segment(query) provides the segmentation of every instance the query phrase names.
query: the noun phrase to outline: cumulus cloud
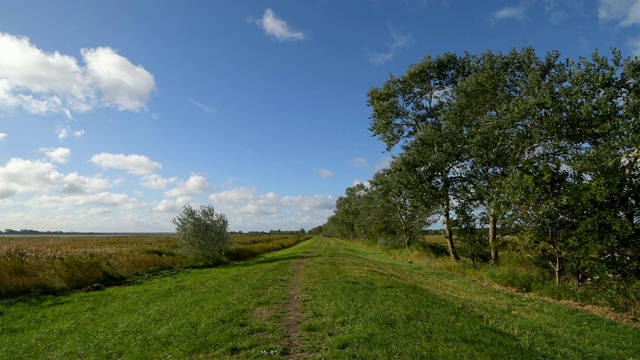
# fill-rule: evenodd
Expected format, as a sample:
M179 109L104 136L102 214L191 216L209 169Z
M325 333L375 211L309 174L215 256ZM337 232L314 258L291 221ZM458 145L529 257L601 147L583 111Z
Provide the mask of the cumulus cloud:
M163 164L151 160L151 159L145 156L133 154L132 155L101 153L91 157L90 161L95 164L103 168L113 168L127 170L130 174L140 175L151 174L161 169Z
M0 141L4 140L7 136L8 135L4 133L0 133Z
M89 177L81 176L76 173L72 173L65 175L57 171L55 165L49 162L28 160L17 158L11 158L5 166L0 166L0 188L3 194L0 198L6 198L19 193L45 193L57 188L61 193L72 194L92 194L110 188L110 184L107 180L96 177Z
M60 189L59 191L64 194L94 194L109 189L111 185L108 180L97 177L88 177L79 175L76 171L67 175L62 179Z
M71 155L71 152L69 148L60 147L58 148L40 148L40 152L48 159L53 162L62 163L66 163Z
M236 228L251 230L251 226L261 228L268 228L273 229L277 228L292 229L299 228L300 226L313 227L323 223L332 212L335 206L335 200L330 196L315 195L309 196L280 196L273 192L269 192L265 194L259 194L255 187L239 187L232 189L212 194L208 197L217 210L223 213L233 222L232 226Z
M86 71L91 82L102 96L100 97L101 101L104 105L118 108L120 110L127 110L138 111L144 108L151 92L156 89L154 76L141 66L132 64L129 60L122 56L112 49L107 47L101 47L94 49L82 49L81 53L86 64Z
M170 213L180 213L185 205L190 204L191 197L180 197L176 199L165 199L159 202L152 208L151 212Z
M368 55L369 60L372 64L377 65L381 65L393 59L400 50L409 46L413 41L411 34L402 34L398 32L389 24L389 30L393 40L392 44L388 44L387 51L383 52L370 51Z
M261 19L249 19L262 28L266 34L279 41L293 40L294 41L300 41L305 39L305 34L301 31L292 30L287 23L276 16L274 12L269 7L265 11Z
M200 195L205 192L214 189L206 180L203 176L196 174L192 174L187 181L180 182L172 189L164 193L165 196L170 197L195 197Z
M146 175L142 177L141 184L146 187L154 189L164 189L169 186L169 185L178 181L178 178L174 177L169 178L165 178L157 174L152 174L150 175Z
M77 138L81 137L85 134L85 130L72 130L69 124L66 124L62 122L58 122L56 126L56 130L55 131L56 135L60 141L62 141L71 135L72 135Z
M62 173L57 172L54 165L50 163L41 161L34 161L17 158L11 158L5 166L0 167L0 188L5 193L5 197L7 193L43 192L49 190L59 182L63 177Z
M321 168L316 171L321 177L326 178L330 178L334 176L334 173L330 170L322 168Z
M84 65L79 64L75 57L54 52L48 53L34 46L27 37L19 37L6 33L0 33L0 105L0 109L21 110L34 114L62 113L71 119L71 111L89 111L99 106L116 108L122 110L138 111L143 109L152 91L156 89L154 76L140 65L135 65L112 49L107 47L101 47L94 49L80 49Z

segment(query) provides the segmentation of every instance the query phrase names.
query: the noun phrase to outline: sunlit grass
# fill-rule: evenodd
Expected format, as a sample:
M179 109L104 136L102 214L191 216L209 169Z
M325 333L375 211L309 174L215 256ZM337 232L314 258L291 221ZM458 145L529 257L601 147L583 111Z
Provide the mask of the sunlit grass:
M341 240L316 238L285 250L267 254L251 260L209 269L196 269L124 287L113 287L100 292L76 293L59 296L25 297L0 301L0 358L106 358L139 359L178 358L218 359L233 358L284 358L292 352L292 358L337 359L638 359L640 352L640 330L615 323L569 307L543 301L517 293L501 292L435 267L393 259L376 249ZM286 305L294 295L301 298L302 321L298 330L287 327L288 311ZM286 349L283 340L293 333L299 337L299 347ZM296 277L301 287L292 295L290 286ZM293 271L302 264L298 273Z
M612 281L606 278L580 285L572 281L568 281L559 285L555 283L554 275L550 269L542 267L530 256L526 256L520 253L504 250L500 253L500 266L477 262L473 265L470 259L463 257L459 263L453 263L449 257L444 236L427 236L420 242L413 245L409 248L380 248L384 252L392 257L417 264L435 267L469 278L508 287L516 291L526 293L534 293L558 300L566 300L575 301L584 305L594 305L608 308L612 311L616 311L638 319L640 315L640 281L633 279L626 281ZM465 255L466 249L463 243L455 243L461 255ZM379 248L375 244L365 243L364 245L375 249Z

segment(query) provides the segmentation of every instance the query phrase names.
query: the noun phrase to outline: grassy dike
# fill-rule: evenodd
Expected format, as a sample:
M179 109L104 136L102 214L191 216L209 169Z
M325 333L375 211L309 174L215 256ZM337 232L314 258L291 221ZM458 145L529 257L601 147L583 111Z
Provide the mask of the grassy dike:
M640 330L606 320L573 308L541 301L518 294L501 292L434 268L393 260L374 250L341 240L316 238L284 250L268 254L252 260L212 269L193 270L129 286L109 288L103 291L55 296L25 297L0 301L0 359L33 359L108 358L112 359L205 358L272 358L461 359L640 359Z

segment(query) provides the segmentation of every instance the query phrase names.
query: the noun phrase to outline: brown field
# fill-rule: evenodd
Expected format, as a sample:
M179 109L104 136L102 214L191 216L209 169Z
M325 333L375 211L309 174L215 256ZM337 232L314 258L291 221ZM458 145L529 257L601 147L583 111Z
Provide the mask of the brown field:
M23 294L52 293L80 289L96 289L106 285L121 283L137 274L201 265L199 260L182 254L177 250L177 237L168 235L132 235L130 236L32 236L0 237L0 298ZM292 246L308 238L289 235L247 235L237 234L232 236L231 243L226 254L227 260L234 261L248 259L264 253Z

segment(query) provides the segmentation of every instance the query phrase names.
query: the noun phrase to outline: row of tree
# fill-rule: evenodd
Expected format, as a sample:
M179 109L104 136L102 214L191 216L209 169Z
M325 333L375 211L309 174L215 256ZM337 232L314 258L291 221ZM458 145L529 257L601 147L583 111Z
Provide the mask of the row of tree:
M325 226L328 231L347 237L392 242L407 246L421 237L423 229L441 220L452 260L459 260L454 239L467 245L473 260L483 252L490 253L490 261L495 264L499 262L500 236L516 235L521 250L548 260L558 283L563 274L595 273L621 277L640 277L640 188L638 159L640 155L640 59L624 58L615 48L610 57L595 53L589 58L567 59L553 51L540 58L532 47L506 53L486 52L479 55L446 53L435 57L430 56L411 66L401 77L391 76L382 86L370 88L367 104L372 108L370 131L386 144L387 150L399 149L389 167L376 173L370 181L348 188Z

